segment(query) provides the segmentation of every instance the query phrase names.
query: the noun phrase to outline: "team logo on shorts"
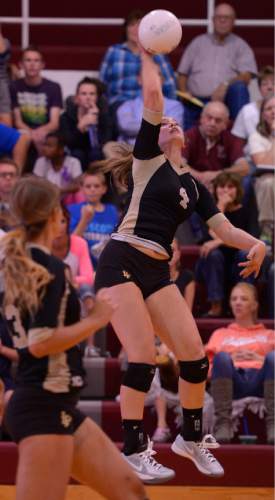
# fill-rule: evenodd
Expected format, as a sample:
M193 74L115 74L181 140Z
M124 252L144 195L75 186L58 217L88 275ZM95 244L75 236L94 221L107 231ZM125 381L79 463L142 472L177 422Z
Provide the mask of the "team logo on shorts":
M185 209L186 209L189 202L189 198L187 193L185 189L182 186L179 192L180 195L182 199L180 202L180 205Z
M63 427L68 428L70 425L72 421L72 417L67 413L65 411L61 411L60 416L61 423Z
M125 270L122 271L123 276L127 279L130 279L131 278L131 274Z

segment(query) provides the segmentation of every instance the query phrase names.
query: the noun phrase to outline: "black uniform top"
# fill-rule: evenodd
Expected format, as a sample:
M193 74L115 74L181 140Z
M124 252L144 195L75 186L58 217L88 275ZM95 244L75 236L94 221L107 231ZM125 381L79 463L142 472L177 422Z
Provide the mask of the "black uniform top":
M2 317L0 314L0 339L3 346L7 347L12 349L14 347L13 344L11 336L10 336L5 323L4 322ZM5 356L0 354L0 378L4 379L8 378L12 378L11 372L11 368L12 362L9 358Z
M8 328L13 338L14 347L18 350L19 358L17 377L17 386L39 387L54 393L65 393L74 392L84 385L83 381L84 371L82 367L81 355L79 346L75 346L64 352L39 358L34 357L29 351L28 346L51 337L57 327L71 325L79 321L80 315L80 307L76 292L65 277L65 266L62 261L54 257L38 246L31 246L32 258L47 269L54 278L47 286L41 305L36 314L32 318L28 313L21 317L18 308L14 305L5 307L4 315Z
M171 244L178 225L184 221L195 211L214 229L225 217L221 214L206 187L193 178L186 167L180 168L172 164L165 158L158 145L161 114L145 110L140 130L135 143L132 176L129 187L130 195L121 224L118 227L117 232L112 234L112 238L143 246L167 256L171 256Z

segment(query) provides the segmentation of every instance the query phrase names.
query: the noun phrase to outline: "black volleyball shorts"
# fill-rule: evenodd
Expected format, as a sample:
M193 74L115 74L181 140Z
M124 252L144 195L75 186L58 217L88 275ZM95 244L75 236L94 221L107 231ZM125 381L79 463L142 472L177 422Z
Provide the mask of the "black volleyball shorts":
M30 388L23 388L16 388L7 406L4 419L6 428L13 440L17 443L23 439L30 436L35 435L55 434L62 435L72 435L87 417L76 408L77 398L64 394L51 393L42 389Z
M98 266L96 271L95 286L96 291L104 287L108 287L129 282L135 283L141 291L144 299L148 298L149 296L162 288L171 284L168 260L159 260L151 257L138 250L127 243L111 239L108 243L101 255Z

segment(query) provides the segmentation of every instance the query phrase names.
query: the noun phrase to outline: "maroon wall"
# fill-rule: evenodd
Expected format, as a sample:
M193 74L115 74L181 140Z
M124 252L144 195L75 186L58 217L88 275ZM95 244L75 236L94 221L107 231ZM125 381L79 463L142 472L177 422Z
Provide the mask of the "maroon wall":
M122 26L68 26L46 25L32 25L30 29L30 43L39 45L45 55L47 67L51 69L86 69L97 70L107 47L121 40L123 31ZM30 0L30 15L37 17L70 17L74 18L81 17L108 17L123 18L129 11L138 7L148 11L148 2L144 0L139 0L138 4L132 4L129 10L129 4L122 0L116 1L107 6L106 2L102 5L86 0L79 2L67 2L67 0L47 0L47 2L38 2L34 0ZM273 46L274 30L270 27L236 27L235 32L244 38L254 49L259 66L267 64L273 64L274 56ZM274 19L274 14L273 0L264 0L260 2L248 2L243 2L233 0L229 3L235 6L239 19ZM157 8L169 8L180 18L206 18L207 10L207 0L185 3L184 8L178 0L163 1L158 0ZM20 51L21 29L20 25L4 24L3 33L11 40L13 48L13 62L18 60ZM205 27L184 27L183 39L179 48L171 54L172 64L176 67L183 49L193 37L205 31ZM3 2L1 9L1 16L21 16L21 0L14 0L10 2Z

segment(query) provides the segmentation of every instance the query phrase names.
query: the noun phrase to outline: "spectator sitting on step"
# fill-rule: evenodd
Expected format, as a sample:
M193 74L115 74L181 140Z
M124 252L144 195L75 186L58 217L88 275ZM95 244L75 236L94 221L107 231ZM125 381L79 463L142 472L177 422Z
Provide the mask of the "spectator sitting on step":
M81 188L85 201L68 206L71 218L70 227L70 232L83 237L88 243L90 255L95 270L100 255L118 222L118 212L115 206L109 203L103 203L102 199L107 190L105 175L91 166L83 174L81 178Z
M232 400L249 396L264 397L266 412L266 431L268 444L274 444L274 330L266 329L263 324L257 323L257 316L259 303L256 289L253 285L245 283L239 283L231 290L230 304L235 321L226 327L215 330L212 334L205 349L210 362L210 390L214 400L215 416L215 422L214 433L217 440L221 443L228 443L233 436L232 419Z
M141 69L141 62L140 53L138 45L138 27L141 20L145 13L140 10L134 10L127 15L124 25L125 35L125 41L111 46L108 49L101 64L100 71L100 78L106 85L108 101L114 112L125 101L136 98L141 93L141 85L138 77ZM160 67L163 78L163 90L164 96L172 99L176 99L176 78L172 67L167 57L161 54L154 56L154 60Z
M113 123L109 111L107 101L103 95L104 85L97 78L84 77L77 85L75 96L69 97L66 101L65 110L60 119L60 131L71 154L79 159L84 171L91 161L102 159L104 146L108 141L112 139L113 131Z
M270 254L274 235L274 200L275 192L274 190L275 180L274 176L275 172L275 98L273 94L263 100L260 112L260 120L256 131L249 136L248 143L249 153L253 162L256 167L255 174L255 191L257 200L259 215L259 220L261 232L261 239L268 245Z
M274 94L274 67L270 66L266 66L262 68L257 77L258 81L259 90L262 97L256 101L247 104L242 107L237 116L231 131L234 136L238 137L247 141L250 134L255 132L260 119L260 110L263 99L270 95L270 94Z
M21 58L21 67L24 71L24 77L11 82L10 88L13 112L16 129L23 130L28 133L35 147L32 151L32 157L29 158L29 169L30 171L37 156L37 152L41 153L41 148L48 133L58 130L60 113L63 106L61 88L59 84L43 77L41 73L45 66L43 54L36 46L29 46L23 50Z
M246 252L225 246L212 230L208 231L206 229L203 243L200 248L200 257L196 265L196 281L205 283L207 290L207 298L211 305L210 310L205 314L209 317L218 317L222 316L224 303L227 293L227 289L241 279L239 275L240 269L237 265L246 259ZM241 179L237 174L226 171L217 176L213 181L214 189L214 197L218 207L222 213L224 213L228 220L237 227L246 231L255 237L259 236L258 216L256 202L254 205L254 210L249 209L242 204L243 194L243 189L241 183ZM254 276L249 276L246 280L252 282L254 281Z
M83 306L84 312L86 315L91 311L94 305L94 297L95 295L93 290L94 274L94 270L91 262L87 242L82 237L69 233L70 219L70 214L63 202L61 206L63 213L63 217L61 223L60 235L53 240L52 253L54 256L59 258L69 267L73 284L77 291Z
M83 197L79 191L80 189L80 177L82 173L81 165L78 159L68 155L65 152L64 143L64 139L58 132L52 132L46 136L45 142L42 149L44 156L39 157L36 161L34 166L33 173L38 176L43 177L55 184L60 188L60 193L62 198L66 204L83 201Z
M233 31L236 14L232 6L227 3L221 3L215 7L213 19L214 32L200 35L194 38L184 51L178 67L179 81L179 89L183 92L187 92L190 97L194 96L206 103L211 100L224 102L230 110L230 117L233 121L242 107L249 102L249 93L247 88L252 76L257 74L257 68L254 54L248 43L231 31ZM201 108L191 104L186 106L185 119L185 130L193 126L200 116Z

